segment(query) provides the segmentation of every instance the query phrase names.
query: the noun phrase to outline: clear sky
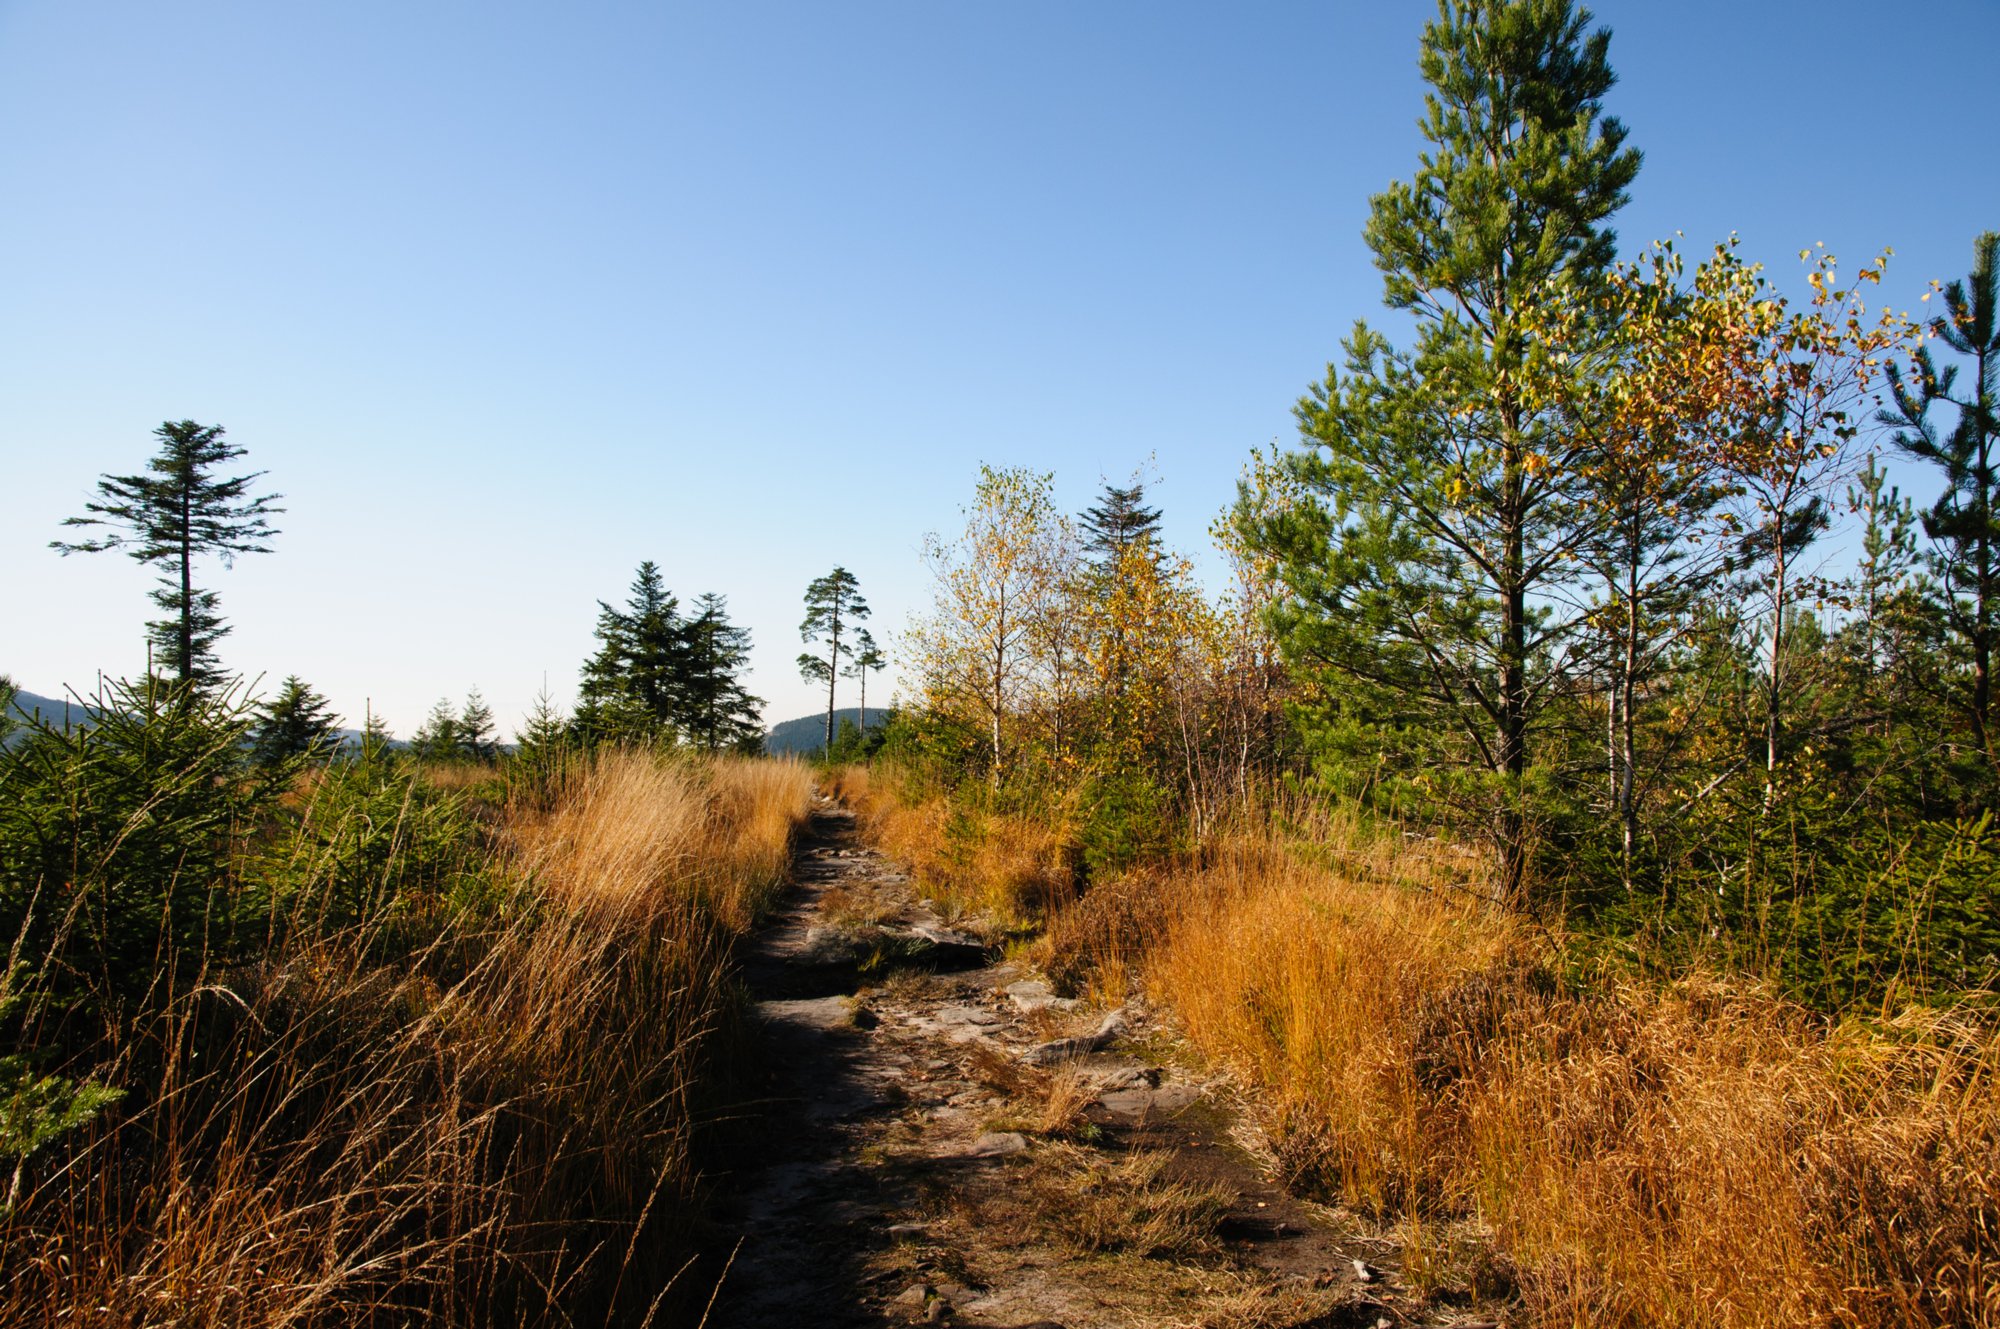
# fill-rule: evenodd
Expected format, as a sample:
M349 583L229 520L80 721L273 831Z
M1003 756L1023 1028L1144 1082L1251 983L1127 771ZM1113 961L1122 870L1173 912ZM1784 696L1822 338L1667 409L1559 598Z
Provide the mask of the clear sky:
M1380 283L1360 238L1370 194L1415 169L1423 2L1190 5L1118 1L601 3L0 0L0 460L7 482L0 526L0 669L42 694L142 667L149 574L121 556L60 558L46 547L101 473L139 469L163 418L222 423L288 505L276 553L204 571L235 627L224 660L249 674L302 674L356 722L366 697L403 734L435 699L479 686L509 730L544 680L567 702L596 612L651 557L682 598L719 590L755 636L755 688L778 721L820 704L794 671L803 585L838 562L855 571L887 630L923 599L922 533L951 526L981 461L1052 469L1072 509L1152 455L1173 542L1194 549L1252 447L1292 435L1290 408L1356 318L1378 312ZM1607 100L1647 159L1619 228L1625 250L1682 230L1696 255L1732 231L1787 280L1799 247L1821 240L1853 265L1892 244L1886 298L1913 310L1927 280L1964 274L1976 231L2000 227L1990 68L2000 51L2000 2L1612 0L1595 6L1622 81Z

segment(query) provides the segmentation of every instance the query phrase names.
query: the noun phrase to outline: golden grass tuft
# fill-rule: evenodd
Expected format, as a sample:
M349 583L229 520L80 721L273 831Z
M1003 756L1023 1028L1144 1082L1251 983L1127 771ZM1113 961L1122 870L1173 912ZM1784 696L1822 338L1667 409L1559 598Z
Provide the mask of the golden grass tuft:
M252 965L204 975L138 1014L101 1078L130 1087L130 1097L36 1167L18 1203L0 1216L7 1276L0 1283L0 1324L287 1326L636 1323L658 1308L691 1255L699 1201L694 1139L736 1000L726 964L730 940L777 883L811 788L802 767L778 763L675 763L642 753L610 753L575 766L548 810L513 809L502 821L486 904L407 908L399 919L339 933L299 930ZM435 934L409 946L409 918L435 919ZM200 959L168 956L186 974Z

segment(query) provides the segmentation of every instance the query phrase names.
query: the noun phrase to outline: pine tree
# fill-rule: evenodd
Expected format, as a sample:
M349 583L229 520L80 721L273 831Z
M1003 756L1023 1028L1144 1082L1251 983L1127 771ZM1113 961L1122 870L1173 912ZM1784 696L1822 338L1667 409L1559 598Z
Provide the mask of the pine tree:
M293 674L285 679L276 697L257 708L258 718L253 733L253 757L261 765L274 766L291 759L314 756L334 745L338 721L327 700Z
M1463 760L1497 784L1491 823L1510 893L1524 886L1529 831L1520 800L1537 716L1558 690L1551 674L1577 621L1542 594L1571 571L1588 528L1571 439L1521 391L1524 371L1540 350L1522 333L1522 312L1551 287L1601 283L1614 255L1615 235L1603 223L1623 202L1640 163L1617 120L1601 115L1601 100L1613 83L1606 31L1586 32L1589 16L1565 0L1443 0L1423 38L1420 69L1431 90L1420 128L1429 145L1412 180L1375 197L1365 236L1385 277L1386 302L1416 320L1416 349L1400 353L1364 323L1347 340L1345 373L1332 369L1296 411L1307 446L1288 463L1310 500L1245 533L1280 561L1292 594L1279 619L1290 658L1333 671L1381 723L1460 736Z
M277 494L251 497L251 486L264 472L217 480L209 472L245 454L243 449L223 442L223 427L168 421L154 431L161 445L146 474L100 477L97 488L101 500L86 503L86 515L65 519L64 526L108 528L108 533L77 543L53 541L50 546L65 554L123 549L136 561L161 569L160 584L151 597L168 617L148 623L156 664L184 682L210 686L222 676L214 646L229 630L217 610L217 594L193 585L194 560L214 554L228 567L239 554L270 552L266 541L278 533L268 519L285 510L276 506Z
M857 632L850 664L844 672L847 677L858 679L859 687L859 729L865 735L867 727L866 686L867 673L871 670L879 670L888 662L867 628L862 628Z
M749 694L740 677L749 662L750 632L728 621L726 597L712 592L698 596L685 632L685 672L678 685L683 699L682 722L708 752L753 747L762 737L761 700Z
M804 599L807 613L801 625L801 639L810 645L816 641L824 643L827 654L823 657L804 652L797 658L802 677L809 682L823 682L828 690L824 751L830 753L834 742L835 687L842 660L852 652L842 641L842 632L870 614L868 607L858 590L858 579L838 565L831 572L809 583Z
M1975 241L1975 263L1967 281L1951 281L1944 291L1945 312L1932 320L1929 330L1952 351L1970 360L1971 382L1959 391L1960 365L1938 367L1927 346L1917 350L1912 374L1905 376L1892 362L1889 371L1894 408L1880 413L1881 422L1898 428L1892 440L1903 453L1934 466L1944 476L1945 491L1921 519L1926 535L1939 546L1937 573L1944 587L1947 618L1972 655L1972 679L1961 706L1988 761L2000 771L2000 736L1994 722L1993 660L2000 634L2000 513L1996 513L1995 446L2000 443L2000 261L2000 233L1986 232ZM1941 404L1956 413L1949 433L1942 433L1930 414Z

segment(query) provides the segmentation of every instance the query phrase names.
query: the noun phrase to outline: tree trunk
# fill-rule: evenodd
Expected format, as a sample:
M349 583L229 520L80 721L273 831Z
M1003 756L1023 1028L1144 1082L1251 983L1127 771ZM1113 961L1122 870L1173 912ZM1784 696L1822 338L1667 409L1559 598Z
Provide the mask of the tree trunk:
M828 674L829 691L828 708L826 717L823 756L829 758L834 735L835 701L839 648L839 626L838 608L836 604L831 626L831 641Z
M1975 591L1974 683L1973 712L1975 735L1991 766L2000 770L2000 756L1996 756L1990 725L1992 637L1990 591L1993 574L1993 550L1990 535L1992 515L1990 429L1994 422L1986 388L1988 377L1987 357L1982 349L1975 359L1977 389L1974 394L1975 426L1979 441L1978 495L1979 535L1977 543L1977 584Z
M1503 551L1499 591L1502 603L1499 724L1500 770L1504 782L1499 827L1504 892L1509 900L1520 904L1527 881L1526 822L1520 808L1521 787L1526 767L1526 624L1524 472L1517 440L1510 440L1504 482L1502 521Z
M1768 815L1774 803L1781 736L1782 668L1783 633L1787 591L1788 561L1785 545L1785 507L1780 503L1776 520L1775 561L1772 600L1772 617L1767 648L1768 675L1765 700L1766 780L1764 795L1764 810Z
M181 490L180 539L180 620L178 637L180 656L178 664L180 681L184 684L191 683L193 676L193 620L191 569L191 484L184 483Z

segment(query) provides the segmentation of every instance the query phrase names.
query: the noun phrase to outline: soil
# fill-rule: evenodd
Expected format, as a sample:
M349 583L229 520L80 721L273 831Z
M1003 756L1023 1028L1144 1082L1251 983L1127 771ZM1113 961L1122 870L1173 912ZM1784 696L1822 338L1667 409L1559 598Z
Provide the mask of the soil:
M750 1107L756 1146L742 1170L712 1179L733 1249L707 1322L722 1329L934 1323L1073 1329L1119 1326L1493 1326L1494 1311L1407 1286L1397 1244L1352 1217L1288 1193L1235 1091L1192 1067L1155 1014L1136 1002L1113 1013L1060 999L1028 969L987 945L976 921L947 923L901 868L861 842L851 813L822 797L798 849L794 890L745 961L756 1014L758 1102Z

